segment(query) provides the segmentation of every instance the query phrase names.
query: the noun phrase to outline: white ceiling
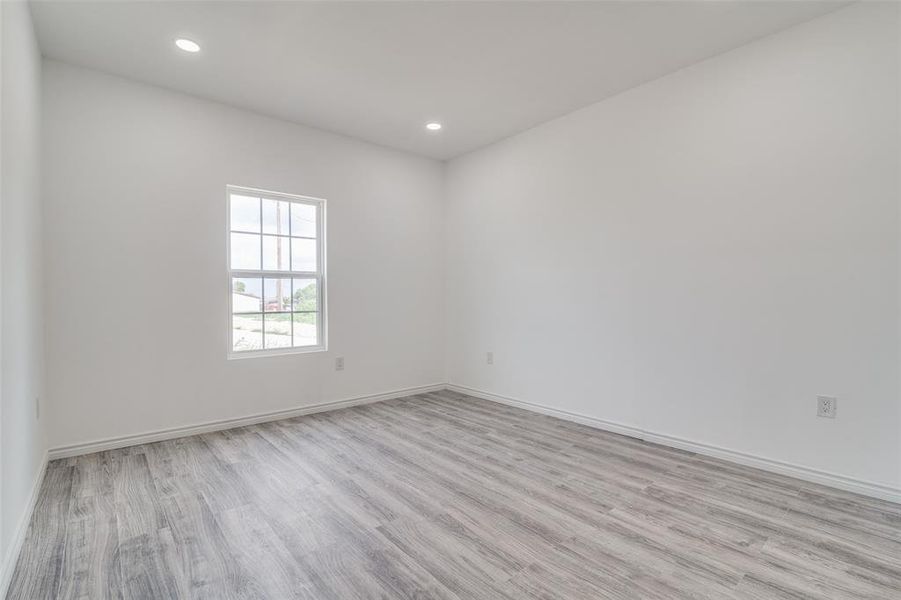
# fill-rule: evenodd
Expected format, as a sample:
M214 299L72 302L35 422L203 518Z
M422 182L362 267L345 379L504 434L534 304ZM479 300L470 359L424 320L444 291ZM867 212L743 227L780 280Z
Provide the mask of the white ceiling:
M711 56L838 8L843 2L770 1L634 2L229 2L38 2L32 7L41 48L46 56L208 98L251 110L440 159L454 157ZM201 43L202 51L194 56L175 49L174 38L187 37ZM423 125L433 119L445 124L442 132L428 133Z

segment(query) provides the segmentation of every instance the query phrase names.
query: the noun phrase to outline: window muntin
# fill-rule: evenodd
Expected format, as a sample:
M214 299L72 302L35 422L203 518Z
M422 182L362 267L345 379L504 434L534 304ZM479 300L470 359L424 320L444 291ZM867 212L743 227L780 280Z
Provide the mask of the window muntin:
M236 357L325 350L324 200L231 186L227 187L228 202L229 356Z

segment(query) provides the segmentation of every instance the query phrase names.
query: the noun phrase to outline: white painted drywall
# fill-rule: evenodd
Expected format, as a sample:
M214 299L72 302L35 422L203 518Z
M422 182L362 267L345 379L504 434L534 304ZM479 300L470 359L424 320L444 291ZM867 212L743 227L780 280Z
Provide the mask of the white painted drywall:
M901 482L901 444L899 428L899 131L898 6L863 2L700 63L451 162L447 170L448 376L452 383L698 442L897 488ZM836 395L839 400L836 420L816 418L816 394ZM494 351L494 366L486 365L485 351Z
M40 171L41 59L34 35L28 5L22 1L0 2L2 17L2 68L2 89L0 129L2 140L0 184L0 569L11 566L11 549L27 515L31 493L41 467L45 446L45 436L35 408L35 399L43 395L43 296L40 289L42 281ZM3 591L6 572L0 573L0 596Z
M51 444L61 446L435 383L442 380L683 439L897 488L901 482L899 383L899 151L897 6L868 3L851 7L706 61L451 162L443 181L438 163L52 61L45 62L45 241L48 386ZM227 361L225 355L224 187L228 182L329 198L330 352L321 354ZM816 394L839 396L837 420L815 418ZM334 372L333 358L346 356L347 370ZM494 351L494 366L485 365L485 351Z
M61 63L44 61L45 202L48 396L51 410L49 432L52 447L249 415L444 381L443 314L442 167L441 163ZM235 360L226 360L227 305L225 185L232 184L327 198L329 352ZM336 356L346 357L345 371L333 370Z

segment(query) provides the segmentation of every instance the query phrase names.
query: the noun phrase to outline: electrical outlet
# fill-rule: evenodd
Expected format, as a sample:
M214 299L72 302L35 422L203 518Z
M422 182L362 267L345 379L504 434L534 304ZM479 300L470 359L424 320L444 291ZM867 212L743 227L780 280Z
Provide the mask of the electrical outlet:
M493 365L494 361L493 352L490 351L486 353L486 363L489 365Z
M344 359L344 357L336 357L335 362L335 370L338 371L343 371L345 366Z
M817 396L817 417L835 418L837 409L837 398L828 396Z

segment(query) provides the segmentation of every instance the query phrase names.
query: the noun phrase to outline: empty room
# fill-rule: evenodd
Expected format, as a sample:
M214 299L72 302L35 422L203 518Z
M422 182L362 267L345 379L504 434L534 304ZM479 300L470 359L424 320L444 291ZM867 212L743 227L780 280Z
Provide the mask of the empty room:
M901 2L868 0L460 1L0 0L0 599L418 600L901 600Z

